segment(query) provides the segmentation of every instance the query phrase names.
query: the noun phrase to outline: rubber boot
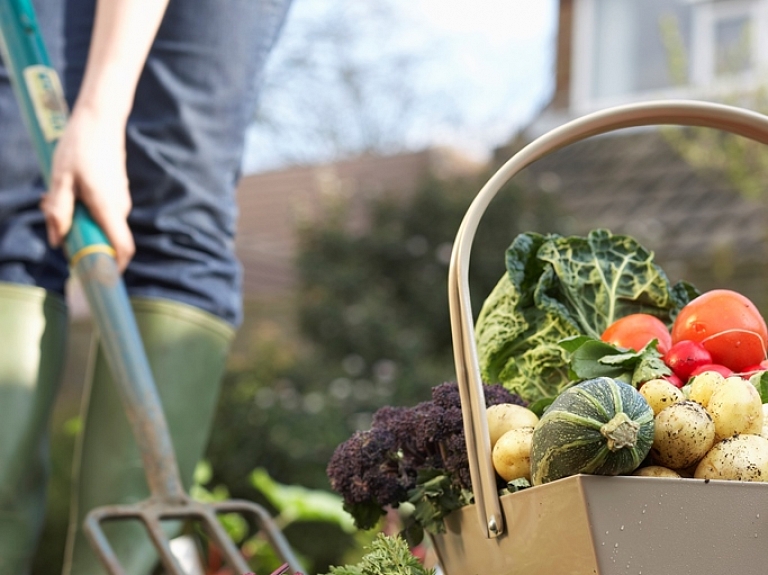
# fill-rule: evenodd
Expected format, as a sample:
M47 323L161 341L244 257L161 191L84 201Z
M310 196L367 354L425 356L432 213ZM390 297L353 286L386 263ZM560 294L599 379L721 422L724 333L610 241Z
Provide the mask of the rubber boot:
M183 483L186 489L191 485L195 468L204 453L217 403L220 382L235 330L226 322L195 307L162 299L133 298L131 302L168 423ZM75 456L73 503L64 569L66 575L101 575L107 573L85 537L82 527L84 517L93 507L121 503L131 504L146 499L149 494L141 457L105 358L95 342L89 382L84 396L83 415L84 425ZM157 561L157 555L144 530L136 521L127 519L104 524L104 530L127 575L148 575Z
M65 356L68 321L66 304L62 297L37 287L6 283L0 283L0 428L0 573L24 575L29 572L44 522L46 491L49 474L49 426L51 413L60 385Z

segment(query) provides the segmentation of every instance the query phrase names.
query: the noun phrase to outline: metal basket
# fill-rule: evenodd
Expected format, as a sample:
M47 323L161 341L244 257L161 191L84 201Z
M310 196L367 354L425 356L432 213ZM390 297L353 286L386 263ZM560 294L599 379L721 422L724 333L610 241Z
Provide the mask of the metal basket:
M606 575L610 574L685 575L761 574L768 572L768 484L727 481L625 477L574 476L498 497L476 348L468 279L471 246L479 221L494 195L517 173L545 155L591 136L625 128L652 125L698 126L724 130L768 145L768 117L739 108L705 102L676 100L641 103L607 109L572 121L536 139L508 160L477 194L460 225L453 248L449 276L449 301L457 379L459 385L475 503L458 510L445 518L446 533L431 537L445 575Z

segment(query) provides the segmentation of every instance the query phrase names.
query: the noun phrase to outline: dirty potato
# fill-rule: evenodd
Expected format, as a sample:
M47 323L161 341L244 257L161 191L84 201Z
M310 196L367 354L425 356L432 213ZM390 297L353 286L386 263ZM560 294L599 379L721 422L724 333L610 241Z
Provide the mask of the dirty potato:
M761 398L756 388L748 381L738 376L727 377L715 388L708 403L707 409L715 423L716 437L718 441L737 434L752 434L759 435L762 430L764 419Z
M654 439L651 449L652 458L655 463L673 469L684 469L698 462L711 448L715 441L715 425L711 416L699 403L687 399L662 410L654 419Z
M757 435L743 434L726 438L715 444L699 463L694 474L694 478L707 479L715 479L762 482L768 481L768 440Z
M665 408L681 401L685 400L685 395L681 390L666 380L661 378L649 380L640 387L639 392L646 400L656 415Z

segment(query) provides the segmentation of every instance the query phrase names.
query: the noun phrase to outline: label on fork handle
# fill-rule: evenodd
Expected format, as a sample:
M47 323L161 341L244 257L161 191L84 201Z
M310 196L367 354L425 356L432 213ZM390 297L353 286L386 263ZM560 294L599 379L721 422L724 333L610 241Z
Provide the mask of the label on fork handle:
M47 142L53 142L61 136L65 127L68 115L68 107L64 98L62 87L57 73L53 68L42 65L33 65L25 68L23 72L24 80L42 133Z

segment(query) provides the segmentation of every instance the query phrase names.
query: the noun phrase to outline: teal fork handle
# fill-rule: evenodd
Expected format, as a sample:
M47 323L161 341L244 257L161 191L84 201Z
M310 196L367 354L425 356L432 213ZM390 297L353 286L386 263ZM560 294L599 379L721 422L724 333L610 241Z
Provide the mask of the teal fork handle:
M66 237L64 248L73 271L81 281L106 355L118 386L136 440L141 450L148 483L152 494L174 499L184 499L184 493L170 436L154 381L125 288L114 258L114 252L105 235L82 204L78 202L75 207L72 229ZM30 0L0 0L0 50L31 137L45 182L50 185L52 159L55 146L65 127L68 113L58 75L52 67Z

